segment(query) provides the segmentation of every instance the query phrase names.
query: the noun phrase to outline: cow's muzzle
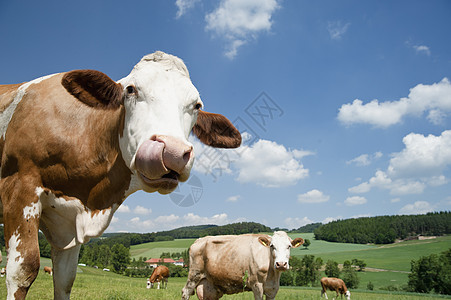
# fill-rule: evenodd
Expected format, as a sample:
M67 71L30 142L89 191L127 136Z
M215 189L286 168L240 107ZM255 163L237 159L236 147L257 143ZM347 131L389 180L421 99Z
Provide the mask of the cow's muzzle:
M288 263L286 262L276 262L275 264L275 268L280 271L284 271L288 269Z
M176 188L179 181L186 181L188 178L186 167L193 156L193 147L180 139L171 136L161 135L154 135L151 139L147 140L140 145L135 157L135 166L142 181L151 188L168 193Z

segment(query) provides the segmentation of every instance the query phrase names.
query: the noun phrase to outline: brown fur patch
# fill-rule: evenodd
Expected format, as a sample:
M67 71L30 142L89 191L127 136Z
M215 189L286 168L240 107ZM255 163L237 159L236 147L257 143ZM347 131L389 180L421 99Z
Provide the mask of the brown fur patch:
M27 92L17 107L9 126L3 153L2 175L7 176L18 173L25 177L30 167L39 170L36 176L42 183L37 184L50 190L57 195L63 195L69 198L79 198L90 210L100 210L111 207L113 203L121 203L131 178L131 173L123 160L119 146L119 140L120 128L124 113L123 109L104 109L100 110L86 105L70 95L61 84L64 74L60 74L38 84L28 87Z
M222 115L218 114L208 113L210 112L199 111L197 121L193 129L193 133L200 139L200 141L209 146L220 148L236 148L240 146L241 142L241 135L240 133L229 120Z

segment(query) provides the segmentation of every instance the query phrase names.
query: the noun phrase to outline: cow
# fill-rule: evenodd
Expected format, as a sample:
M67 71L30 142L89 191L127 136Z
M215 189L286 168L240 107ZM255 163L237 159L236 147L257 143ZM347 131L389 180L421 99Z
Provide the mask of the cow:
M116 82L98 70L78 70L45 76L25 83L0 86L0 159L1 163L0 194L0 223L4 223L4 231L7 253L7 299L24 299L39 270L39 258L38 229L44 233L52 248L51 255L54 274L54 299L68 299L76 274L78 256L81 245L102 234L111 222L114 213L127 197L138 190L168 194L189 177L194 160L193 146L188 140L191 131L203 143L210 147L235 148L241 144L241 134L225 116L203 111L203 103L182 60L172 55L158 51L142 58L127 76Z
M3 266L0 270L0 276L3 277L5 276L6 272L6 268L4 267Z
M52 269L51 267L45 266L44 268L44 272L47 274L52 275L53 274Z
M148 281L150 284L151 289L156 281L158 284L156 289L160 289L160 282L162 282L162 288L167 288L168 279L170 274L169 272L169 268L165 266L161 265L155 268L152 273Z
M293 240L283 231L275 231L273 236L257 234L214 236L208 236L195 241L189 250L190 263L187 283L182 291L182 300L188 300L196 291L198 299L203 300L219 299L225 294L233 294L252 290L255 299L261 300L265 294L267 299L274 299L278 291L281 272L289 269L290 248L302 245L304 241L301 237Z
M330 277L323 277L320 282L321 282L322 289L321 293L321 297L325 296L325 299L328 299L326 291L328 290L335 291L337 299L340 293L342 298L344 294L345 295L347 300L350 300L350 293L342 279Z

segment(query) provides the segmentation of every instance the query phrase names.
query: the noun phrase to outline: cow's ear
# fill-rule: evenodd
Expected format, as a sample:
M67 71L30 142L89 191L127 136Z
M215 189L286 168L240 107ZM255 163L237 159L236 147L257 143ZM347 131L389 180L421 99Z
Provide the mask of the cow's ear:
M61 82L67 91L82 102L92 107L105 108L118 108L122 102L122 89L121 85L115 82L104 73L94 70L77 70L66 73L63 77Z
M304 239L300 238L296 238L296 239L292 241L292 247L295 248L300 246L304 243Z
M266 247L270 247L271 241L271 240L266 237L259 237L258 240L262 245Z
M238 148L241 144L241 134L235 127L227 118L222 115L201 111L199 111L197 121L193 129L193 133L206 145L218 148Z

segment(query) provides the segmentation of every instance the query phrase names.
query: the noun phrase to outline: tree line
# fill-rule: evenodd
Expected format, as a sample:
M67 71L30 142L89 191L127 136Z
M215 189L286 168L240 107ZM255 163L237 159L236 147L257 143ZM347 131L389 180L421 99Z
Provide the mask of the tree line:
M387 216L367 217L334 221L319 227L314 230L315 239L333 242L351 243L364 244L368 243L383 244L393 243L397 239L404 239L411 236L422 235L429 235L438 236L451 233L451 212L436 212L423 215L401 215Z

